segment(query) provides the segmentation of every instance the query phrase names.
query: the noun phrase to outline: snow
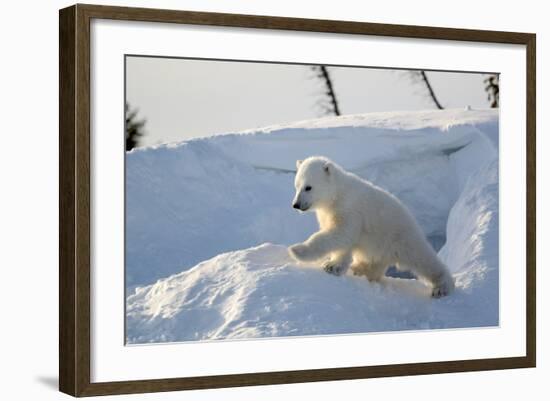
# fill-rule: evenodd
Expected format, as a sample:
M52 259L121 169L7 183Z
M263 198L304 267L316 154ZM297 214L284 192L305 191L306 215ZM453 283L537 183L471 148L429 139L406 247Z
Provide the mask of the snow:
M461 110L394 113L376 113L322 119L135 150L126 155L126 225L127 341L133 343L244 338L491 326L498 325L498 112L493 110ZM311 155L324 155L359 175L392 192L408 206L436 249L445 244L439 253L457 279L457 291L447 298L432 300L429 291L416 280L387 277L378 285L354 276L334 277L313 266L299 266L288 257L285 247L305 239L317 229L314 214L299 214L291 208L295 161Z

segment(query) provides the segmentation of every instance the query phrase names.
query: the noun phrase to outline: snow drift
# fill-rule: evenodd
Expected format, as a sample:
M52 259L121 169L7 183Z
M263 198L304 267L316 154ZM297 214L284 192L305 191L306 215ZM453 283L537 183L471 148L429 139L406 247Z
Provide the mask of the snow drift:
M126 225L127 341L133 343L347 333L395 330L487 326L498 325L498 113L494 111L446 110L441 111L398 113L381 113L320 119L237 134L222 135L175 144L135 150L127 154L126 173ZM438 300L429 299L429 290L415 280L388 277L379 285L354 276L334 277L315 267L297 266L287 255L286 246L303 240L316 230L314 215L296 213L291 207L295 161L311 155L325 155L349 170L392 192L408 206L437 250L442 246L439 255L457 278L457 290L452 296Z

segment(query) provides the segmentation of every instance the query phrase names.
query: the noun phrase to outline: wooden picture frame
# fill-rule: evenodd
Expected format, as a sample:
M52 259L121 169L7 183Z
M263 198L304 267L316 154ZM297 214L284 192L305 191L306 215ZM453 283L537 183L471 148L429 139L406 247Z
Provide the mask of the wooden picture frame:
M166 10L86 5L79 4L60 10L59 19L60 36L59 105L60 140L59 189L60 258L59 273L59 391L75 396L86 396L242 386L352 379L534 367L536 363L536 283L535 260L536 241L535 124L536 119L535 62L536 39L535 34L353 22ZM264 29L384 36L408 38L485 42L526 46L527 98L526 138L527 142L526 245L526 356L512 357L389 365L272 372L109 382L91 382L90 375L91 354L90 311L90 213L91 207L90 184L90 20L102 19Z

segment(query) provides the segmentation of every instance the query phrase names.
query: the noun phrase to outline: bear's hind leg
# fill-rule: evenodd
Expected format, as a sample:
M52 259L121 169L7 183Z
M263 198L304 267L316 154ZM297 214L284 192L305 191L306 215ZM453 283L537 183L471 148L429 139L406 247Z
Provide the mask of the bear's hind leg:
M437 277L432 278L432 294L431 294L433 298L438 298L443 297L449 295L453 291L455 286L453 277L451 276L449 272L445 270L446 271L442 271Z
M345 274L349 268L352 260L351 252L347 251L332 253L330 258L323 266L323 270L328 273L339 276Z
M434 298L440 298L448 295L455 289L454 279L446 266L442 263L434 252L431 252L418 260L412 258L404 263L408 268L410 266L412 272L418 277L425 281L431 288L431 296Z

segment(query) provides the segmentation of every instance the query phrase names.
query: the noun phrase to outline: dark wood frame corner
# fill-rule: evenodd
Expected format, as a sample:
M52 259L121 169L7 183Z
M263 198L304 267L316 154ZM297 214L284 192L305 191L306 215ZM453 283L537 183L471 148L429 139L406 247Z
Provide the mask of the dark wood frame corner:
M60 236L59 343L59 387L61 391L74 396L84 396L271 384L352 379L532 367L536 365L536 270L535 263L536 241L535 235L536 203L535 127L536 115L535 59L536 39L535 34L351 22L244 15L86 5L79 4L60 10L59 19L60 96L59 111L60 134L59 195ZM517 44L526 46L527 86L527 249L526 270L527 293L526 356L519 357L376 366L274 372L201 377L92 383L90 379L90 126L90 22L92 18L189 24L234 27L356 34L401 37Z

